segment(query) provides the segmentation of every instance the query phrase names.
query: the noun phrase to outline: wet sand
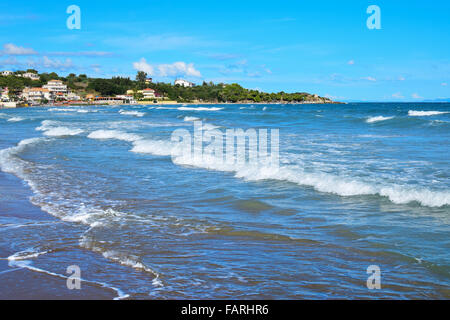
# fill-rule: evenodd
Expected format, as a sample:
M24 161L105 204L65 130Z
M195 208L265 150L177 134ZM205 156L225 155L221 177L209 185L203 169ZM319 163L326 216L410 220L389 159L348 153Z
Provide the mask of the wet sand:
M43 299L47 300L60 299L112 299L118 296L113 289L103 287L99 284L81 282L81 290L68 290L66 283L67 279L41 272L34 271L24 268L11 266L7 258L19 251L28 248L21 248L19 244L15 243L14 238L28 237L23 231L28 227L15 227L10 223L4 221L16 221L17 225L24 224L32 225L34 223L61 223L57 219L30 203L29 198L32 194L28 187L19 179L12 175L0 172L0 230L3 236L7 235L7 239L3 238L0 244L0 299L4 300L17 299ZM74 247L72 253L65 252L62 261L67 260L67 255L71 255L76 260L85 255L92 256L92 252L86 252L79 248ZM65 263L60 267L51 271L67 277L65 270ZM58 255L64 253L54 252L53 256L57 261ZM32 259L33 268L40 257ZM89 274L83 274L82 278L89 279ZM15 236L10 236L11 231Z

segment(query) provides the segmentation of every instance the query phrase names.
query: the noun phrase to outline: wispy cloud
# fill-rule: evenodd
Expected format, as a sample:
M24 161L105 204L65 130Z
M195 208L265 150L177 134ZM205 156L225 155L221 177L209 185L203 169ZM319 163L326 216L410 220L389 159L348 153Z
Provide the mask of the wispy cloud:
M354 60L350 60L350 62L349 60L347 64L350 65L354 65L355 63L355 61Z
M423 99L423 97L421 97L418 93L414 93L410 96L414 99Z
M208 54L207 56L212 59L222 61L227 60L231 60L240 58L240 55L234 54L221 53L217 54Z
M0 66L6 66L10 67L14 69L23 68L34 68L40 70L48 70L52 71L56 69L57 70L65 71L71 69L77 69L78 67L74 65L71 59L62 60L58 59L52 59L46 56L38 58L30 58L26 61L20 60L15 57L11 57L0 61Z
M46 55L41 58L33 61L29 61L27 65L38 68L51 69L63 70L74 69L75 67L71 59L61 60L48 58Z
M116 46L121 48L126 47L126 48L145 49L146 52L151 51L162 51L179 49L184 48L208 48L223 45L223 43L216 40L209 40L197 37L180 35L166 34L160 35L142 35L134 37L118 37L106 39L104 43L108 45Z
M377 80L376 78L369 76L365 77L361 78L361 79L373 82L376 82Z
M197 77L202 77L201 73L195 68L193 63L177 62L170 64L166 64L152 65L147 62L145 58L141 58L140 61L133 63L133 68L138 71L143 71L150 75L154 76L157 75L163 77L176 77L180 76Z
M399 92L392 94L392 97L396 99L402 99L405 97Z
M51 56L62 56L67 57L72 56L72 57L76 56L83 57L106 57L115 55L111 52L101 51L81 51L67 52L62 51L58 52L49 52L44 55Z
M35 50L31 48L27 48L15 45L16 44L10 43L6 43L8 44L4 44L3 48L5 48L1 52L1 54L6 55L20 56L29 55L36 55L38 54Z

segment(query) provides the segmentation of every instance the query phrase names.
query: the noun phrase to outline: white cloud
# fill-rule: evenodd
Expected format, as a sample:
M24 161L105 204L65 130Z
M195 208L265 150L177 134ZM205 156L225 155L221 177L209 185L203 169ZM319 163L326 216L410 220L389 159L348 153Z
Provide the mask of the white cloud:
M70 52L64 52L60 51L62 52L52 52L46 53L46 55L51 56L72 56L91 57L104 57L111 56L114 54L110 52L98 51L90 51Z
M354 60L350 60L350 62L349 60L347 64L350 65L354 65L355 63L355 61Z
M138 71L142 71L147 73L148 75L153 76L154 74L154 67L147 63L147 62L145 58L140 58L142 59L138 62L134 62L133 65L134 69L135 69Z
M421 97L418 93L414 93L410 96L412 96L412 98L417 99L421 99L424 97Z
M394 98L399 99L401 99L405 97L399 92L392 94L393 99Z
M445 86L449 85L445 82L441 83L441 86Z
M57 59L51 59L46 56L43 56L43 57L36 60L32 60L32 59L29 60L25 63L21 63L19 62L20 65L24 65L38 69L44 69L55 70L53 69L62 70L73 69L77 67L73 64L71 59L66 59L65 61Z
M374 82L377 81L376 78L369 76L367 77L363 77L362 79Z
M201 73L197 70L195 68L193 64L192 63L188 64L184 62L176 62L172 64L162 64L158 66L160 76L166 77L169 76L180 76L184 75L186 76L201 77Z
M401 76L397 79L400 81L405 81L405 78L402 76Z
M36 51L31 48L26 48L17 46L11 43L4 44L4 49L2 52L3 54L10 55L36 55L37 53Z
M173 77L182 76L201 77L201 73L195 68L193 63L177 62L170 64L162 64L153 66L148 63L145 58L141 58L140 62L134 62L133 65L134 69L145 72L149 75L158 75L162 77ZM159 72L155 72L156 69Z

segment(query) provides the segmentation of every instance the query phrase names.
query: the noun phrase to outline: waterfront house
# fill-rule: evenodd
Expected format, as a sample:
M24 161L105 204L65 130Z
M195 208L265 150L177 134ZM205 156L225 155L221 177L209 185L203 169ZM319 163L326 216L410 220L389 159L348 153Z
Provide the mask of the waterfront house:
M40 76L38 74L30 72L28 72L21 75L21 76L25 78L28 78L34 81L38 81L40 78Z
M6 102L8 102L10 100L9 97L9 91L8 87L4 87L6 88L0 88L1 101Z
M179 85L185 87L193 87L194 85L195 84L186 80L181 79L177 79L176 81L175 79L174 85Z
M142 90L142 92L144 99L152 99L156 98L155 91L155 90L147 88L147 89Z
M7 71L2 71L0 74L0 75L5 76L9 76L13 74L13 72L11 71L5 70Z
M48 89L51 94L66 94L68 93L68 89L66 84L65 86L62 81L58 80L50 80L47 84L43 86L43 88Z
M52 97L50 92L49 89L43 88L25 88L22 93L22 97L26 100L32 102L38 103L44 100L52 100Z

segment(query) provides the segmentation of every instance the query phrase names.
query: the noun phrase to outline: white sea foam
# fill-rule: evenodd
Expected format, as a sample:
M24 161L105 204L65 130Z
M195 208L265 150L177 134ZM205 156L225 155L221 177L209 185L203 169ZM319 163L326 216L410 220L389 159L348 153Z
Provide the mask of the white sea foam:
M64 127L56 127L47 130L42 133L46 136L53 137L55 137L72 136L80 134L84 132L83 130L76 128L75 129Z
M51 128L59 125L60 123L56 121L50 120L45 120L41 122L41 126L38 127L34 130L41 131L45 131L51 129Z
M184 119L185 122L190 122L197 121L201 120L199 118L195 117L186 116Z
M48 253L48 251L40 251L42 252L37 251L33 248L18 252L12 255L7 258L8 261L16 261L27 260L39 257L41 255Z
M438 207L450 205L450 192L444 191L436 191L418 187L395 185L383 185L373 182L363 181L350 177L344 177L322 172L307 172L298 166L291 166L272 167L256 166L233 164L228 164L220 159L209 158L207 159L197 159L194 157L185 157L173 153L176 149L176 145L167 141L142 140L136 142L132 152L146 153L161 156L167 156L172 155L172 159L175 164L183 166L192 166L211 170L229 172L235 173L235 177L249 181L266 180L275 180L292 182L302 186L309 186L320 192L335 194L340 196L377 195L387 198L394 203L399 204L404 204L416 202L424 206L433 207Z
M53 108L49 108L48 111L55 112L72 112L78 110L74 108L59 108L51 107Z
M24 118L20 117L13 117L7 120L9 122L19 122L25 120Z
M146 114L143 112L135 111L131 111L121 110L118 112L123 115L129 115L138 117L142 117Z
M9 260L9 267L16 268L24 268L34 272L43 273L52 276L64 279L68 279L67 276L56 273L39 268L32 266L32 262L28 260L22 260L18 261L14 260ZM117 297L113 300L118 300L127 298L130 296L124 293L123 291L117 288L101 282L87 280L80 278L81 282L99 285L102 287L110 289L117 293Z
M211 108L205 107L199 107L195 108L191 107L179 107L178 110L183 111L218 111L223 110L223 108L215 107L209 107Z
M408 113L409 116L429 116L445 114L449 113L450 112L434 111L418 111L410 110Z
M154 277L159 277L159 274L152 269L136 259L123 254L117 251L113 250L107 250L102 253L102 255L106 258L116 261L123 265L147 272L151 273L156 276Z
M131 152L139 153L156 155L161 156L171 156L174 145L170 142L159 140L138 140L133 143L134 146L131 150Z
M387 120L393 119L395 117L374 116L376 117L370 117L365 121L368 123L374 123Z
M26 147L40 142L44 140L44 138L31 138L29 139L25 139L19 142L16 146L1 150L0 151L0 169L5 172L12 173L17 175L24 180L23 170L24 166L24 161L15 156L26 149Z
M208 131L214 130L220 128L219 126L216 126L212 124L207 123L203 123L202 126L203 130Z
M142 139L139 135L133 134L128 133L116 130L98 130L93 132L88 135L88 138L95 139L103 140L110 139L115 139L124 141L133 142Z

